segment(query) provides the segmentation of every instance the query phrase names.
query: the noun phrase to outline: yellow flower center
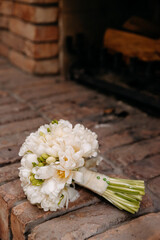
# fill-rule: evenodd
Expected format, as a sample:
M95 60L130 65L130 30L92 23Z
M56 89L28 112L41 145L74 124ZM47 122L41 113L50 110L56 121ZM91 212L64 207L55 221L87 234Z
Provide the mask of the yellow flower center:
M60 178L65 178L65 171L59 170L57 170L57 173Z
M64 161L68 161L68 158L66 157L64 157Z
M77 152L80 150L79 147L75 146L73 146L74 151Z

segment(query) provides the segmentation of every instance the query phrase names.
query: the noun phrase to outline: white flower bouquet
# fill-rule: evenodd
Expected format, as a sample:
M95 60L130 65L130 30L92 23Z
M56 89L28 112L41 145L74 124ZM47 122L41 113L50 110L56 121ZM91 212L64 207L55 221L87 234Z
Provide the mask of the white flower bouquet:
M23 189L28 199L32 204L36 204L45 211L55 211L63 207L68 207L69 201L73 202L79 197L79 193L75 188L75 183L87 188L103 197L122 210L123 209L129 212L134 213L138 211L142 197L145 193L144 181L136 180L121 179L111 178L102 174L89 170L89 167L99 163L101 159L99 156L99 147L96 134L83 126L83 125L78 124L73 127L69 121L61 120L59 121L55 120L48 124L41 126L36 132L32 133L27 137L20 150L19 155L22 156L20 170L19 174Z

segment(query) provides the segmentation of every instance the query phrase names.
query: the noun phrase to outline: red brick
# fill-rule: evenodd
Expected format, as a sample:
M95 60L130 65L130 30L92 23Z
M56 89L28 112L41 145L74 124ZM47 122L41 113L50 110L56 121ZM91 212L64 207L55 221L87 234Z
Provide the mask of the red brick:
M0 149L7 148L11 148L11 147L16 145L20 146L24 141L26 137L30 134L31 131L25 131L23 132L14 134L1 137L0 138Z
M144 159L145 158L149 155L154 155L159 153L160 145L160 137L156 137L148 140L141 141L136 143L121 147L108 151L105 155L109 160L114 162L120 165L125 167L129 164L135 161L139 161Z
M10 228L9 230L10 221L9 219L11 207L12 208L16 202L25 198L25 196L22 189L20 185L20 181L19 180L15 180L15 181L10 182L1 186L0 187L0 238L3 240L8 240L10 236Z
M58 18L58 7L41 7L33 5L29 5L18 3L14 3L13 8L13 16L17 17L24 20L28 22L37 23L47 23L56 22Z
M23 52L28 56L35 59L39 59L50 58L58 55L58 43L33 43L30 41L25 41Z
M155 178L150 180L148 184L149 189L160 199L160 176L159 176Z
M3 125L0 126L0 136L9 135L16 133L22 132L26 130L29 130L27 131L37 128L46 122L45 120L39 117L39 118L32 119L10 123Z
M7 97L8 95L8 93L6 91L2 90L0 90L0 98ZM0 64L3 64L3 62L0 61ZM4 64L5 64L6 63L4 63Z
M134 215L135 217L135 215L138 216L148 213L155 211L156 206L155 205L151 195L148 191L148 190L145 185L145 195L144 195L140 204L140 208L138 212Z
M35 25L21 21L21 20L13 18L10 19L9 27L10 31L20 36L33 41L43 42L45 41L58 40L58 26L53 26L48 25L41 26L43 25Z
M18 0L18 2L21 2L35 4L43 4L52 3L56 3L60 0Z
M143 113L139 113L137 114L132 114L128 115L125 119L119 119L119 121L111 122L104 124L96 124L94 130L95 131L100 135L108 136L118 132L122 132L127 129L130 129L130 133L134 127L135 131L137 129L142 131L146 134L148 129L153 130L159 129L159 119L155 118L152 117L152 118ZM123 110L125 110L124 108Z
M0 114L4 114L9 113L18 112L29 108L26 104L22 103L12 103L10 104L6 104L2 106L0 106Z
M39 115L38 113L31 110L25 110L23 111L17 112L13 112L12 115L9 113L5 113L7 114L3 115L3 118L0 118L0 124L4 124L12 122L20 121L22 120L35 118L40 116ZM8 99L3 99L6 100ZM1 98L0 100L1 102Z
M24 84L24 87L18 88L15 90L16 94L24 99L26 100L24 101L30 101L34 99L37 101L41 100L45 97L54 97L56 103L56 98L58 98L59 94L64 93L64 94L71 91L71 85L64 83L62 83L56 84L52 78L50 83L46 81L46 84L45 81L39 84L39 86L36 85L36 84L32 86ZM49 105L52 105L52 108L54 104L54 100L52 104ZM44 104L46 108L48 104ZM28 94L28 90L29 92L31 94ZM76 90L75 87L74 90ZM42 109L41 109L42 111L44 110Z
M12 82L11 81L9 87L7 84L7 88L11 89L13 91L17 94L22 93L26 93L26 95L28 91L35 91L35 95L37 90L38 92L40 88L41 90L46 87L48 87L48 89L52 88L50 87L55 85L58 86L59 86L60 82L59 81L59 76L49 76L41 77L41 78L37 76L32 76L22 72L23 71L19 71L24 74L22 76L18 76L18 78L21 77L23 78L23 81L20 82L19 79L14 79L18 81L17 82L15 81L16 84L12 85L12 88L10 88L10 86ZM56 82L57 80L58 82L58 83Z
M0 7L0 13L6 15L12 15L13 2L11 1L2 1Z
M57 58L53 59L37 61L27 57L17 52L12 50L10 53L9 58L12 63L23 70L31 73L38 74L57 74L59 70L59 63Z
M13 97L9 96L2 96L1 98L0 96L0 101L1 105L6 104L4 105L9 104L10 104L14 102L16 102L16 101ZM0 122L4 122L3 121L1 117ZM4 115L3 116L4 118Z
M20 146L14 146L10 147L5 147L1 149L0 150L0 165L8 164L9 163L13 163L20 159L19 155L18 157L18 151L19 153Z
M84 102L86 98L89 98L94 95L92 94L94 93L86 92L86 89L80 88L82 86L75 86L68 82L68 83L64 85L63 84L61 88L63 88L63 93L62 91L60 92L59 90L58 94L49 96L42 99L36 99L32 102L36 108L40 109L40 107L49 106L53 105L55 102L61 104L63 104L63 102L75 102L75 104L79 104L80 100L80 98L82 102L81 96L79 93L80 90L83 97ZM69 90L69 89L71 90L72 88L72 95L71 93ZM53 84L53 81L52 82ZM56 92L57 94L57 91Z
M70 211L72 211L79 208L93 204L99 201L97 197L92 194L89 193L83 189L80 189L80 196L75 202L71 203L69 203L69 205L68 209L62 209L58 211L54 212L45 212L32 205L28 202L23 203L16 206L12 209L11 220L11 227L13 235L13 238L17 240L21 240L25 239L24 234L30 230L35 224L36 223L40 223L52 218L59 216Z
M40 74L57 74L59 71L59 63L58 59L49 59L51 60L46 60L37 62L35 65L35 73Z
M99 137L99 141L101 153L111 150L113 148L115 148L126 144L130 144L141 140L150 139L151 137L155 137L159 135L160 133L160 128L158 127L155 129L154 130L151 126L147 126L146 129L140 128L141 127L136 128L132 128L128 130L124 130L123 132L116 133L110 136L105 136L105 132Z
M13 48L13 49L21 51L19 50L25 47L24 46L25 40L23 38L19 37L18 36L14 34L9 31L3 31L1 35L2 35L1 37L1 41L9 47Z
M118 210L110 205L104 204L100 204L87 207L83 208L60 217L51 220L41 224L31 231L31 233L28 238L30 240L36 240L49 239L47 240L56 239L65 239L69 240L74 239L86 239L100 232L104 231L110 227L124 221L128 216L128 214Z
M159 175L160 175L160 155L156 155L154 156L145 158L144 160L136 162L137 163L128 164L130 165L125 168L125 173L129 176L141 179L150 179Z
M129 222L128 223L113 229L109 230L106 232L95 236L89 239L94 240L100 240L98 239L105 240L137 240L142 239L149 240L159 240L160 232L159 224L160 220L160 213L152 213L138 218Z
M5 184L3 183L11 181L13 180L17 178L18 178L18 174L19 172L18 168L20 167L20 163L16 163L14 164L5 166L0 168L0 185Z
M0 56L3 56L8 58L9 56L10 50L8 46L0 42Z
M9 23L9 17L7 16L0 16L0 28L8 29Z

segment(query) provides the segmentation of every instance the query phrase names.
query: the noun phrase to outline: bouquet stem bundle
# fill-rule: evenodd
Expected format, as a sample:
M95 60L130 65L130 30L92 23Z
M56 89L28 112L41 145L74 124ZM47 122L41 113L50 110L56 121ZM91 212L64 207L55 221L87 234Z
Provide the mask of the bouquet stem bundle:
M133 214L137 212L139 210L141 199L142 201L142 197L145 193L145 190L144 181L140 180L132 180L126 179L112 178L96 172L91 171L85 168L83 168L79 171L83 172L85 180L81 183L77 183L82 186L87 188L95 192L106 199L121 210L125 210Z

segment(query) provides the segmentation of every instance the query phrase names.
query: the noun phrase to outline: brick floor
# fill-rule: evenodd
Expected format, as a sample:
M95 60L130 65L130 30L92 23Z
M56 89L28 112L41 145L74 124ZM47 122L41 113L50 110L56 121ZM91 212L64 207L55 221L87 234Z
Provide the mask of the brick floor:
M117 240L124 239L151 239L158 240L160 235L159 228L159 201L160 193L159 189L160 177L160 123L159 119L152 117L129 105L110 96L105 96L85 87L69 81L65 81L58 76L38 77L29 75L13 67L4 59L0 57L0 174L0 240L6 240L13 239L17 240L30 239L28 240L51 239L61 239L65 240L74 239L113 239ZM119 210L112 206L111 204L86 190L78 188L81 196L75 203L71 203L68 209L63 209L56 212L44 212L28 202L22 190L18 176L19 159L18 151L26 136L44 123L48 123L55 118L62 118L67 119L74 123L80 122L89 127L98 134L101 153L104 158L98 169L101 172L128 178L141 178L145 179L146 187L146 194L142 202L140 210L137 214L133 215Z

